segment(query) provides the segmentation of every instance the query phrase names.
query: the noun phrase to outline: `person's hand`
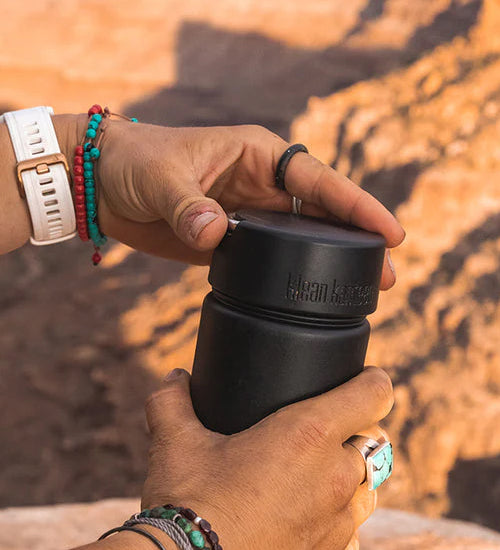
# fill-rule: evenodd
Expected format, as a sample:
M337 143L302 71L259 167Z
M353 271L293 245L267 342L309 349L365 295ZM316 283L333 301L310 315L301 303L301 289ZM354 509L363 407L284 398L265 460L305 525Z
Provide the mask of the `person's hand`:
M318 216L328 216L384 235L389 248L399 245L404 237L404 231L389 211L373 197L352 182L310 155L299 153L292 158L286 173L287 192L279 190L274 183L275 166L288 145L282 138L259 126L246 126L199 128L170 128L111 120L105 131L101 146L102 154L97 164L97 178L100 185L99 220L103 232L137 249L165 257L201 264L209 263L212 251L219 243L227 228L226 213L245 208L291 211L292 194L303 200L302 213ZM382 290L391 287L396 279L389 258L385 264L381 285Z
M356 547L355 530L374 511L376 495L363 482L365 474L365 464L359 452L351 446L343 444L350 436L359 433L378 439L381 433L376 424L388 414L393 404L392 386L389 378L381 369L368 368L355 378L326 394L285 407L254 426L238 434L226 436L209 431L203 427L195 415L190 398L188 373L179 369L174 370L163 384L162 389L151 396L147 403L147 417L152 437L148 475L144 488L142 502L143 508L172 504L191 508L210 522L220 537L222 546L231 550L238 548L266 550L296 549L339 550Z

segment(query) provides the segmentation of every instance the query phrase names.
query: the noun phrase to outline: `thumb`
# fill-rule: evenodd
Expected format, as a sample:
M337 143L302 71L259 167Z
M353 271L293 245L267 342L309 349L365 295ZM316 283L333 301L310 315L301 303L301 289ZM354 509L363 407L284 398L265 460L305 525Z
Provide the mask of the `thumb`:
M149 428L153 438L159 437L167 439L174 435L187 429L194 429L199 430L204 428L196 416L192 404L190 393L190 376L188 372L182 369L173 369L164 380L159 390L152 394L148 399L146 403L146 415Z
M227 217L223 209L217 201L204 195L198 184L180 186L174 193L174 196L170 198L165 217L177 236L190 247L200 251L213 250L219 243L227 230Z

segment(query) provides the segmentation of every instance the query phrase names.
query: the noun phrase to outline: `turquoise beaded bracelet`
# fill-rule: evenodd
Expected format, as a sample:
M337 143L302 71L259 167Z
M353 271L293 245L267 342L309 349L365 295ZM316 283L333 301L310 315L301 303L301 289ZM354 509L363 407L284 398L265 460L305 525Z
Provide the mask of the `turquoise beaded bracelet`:
M134 122L138 122L136 118L130 118L110 112L107 107L103 110L100 105L95 104L88 111L89 118L86 132L82 144L75 147L74 167L75 189L75 204L78 234L83 241L92 240L95 249L92 259L94 265L98 265L101 260L100 248L106 244L107 238L100 230L98 223L95 175L95 165L101 155L99 147L103 132L102 122L114 115Z
M192 510L188 508L176 507L170 504L166 505L144 510L138 514L134 515L125 525L132 525L140 522L141 518L154 518L170 520L175 522L187 535L194 549L207 550L223 550L220 544L218 535L213 531L209 522L199 516ZM205 542L208 542L209 546L205 546Z

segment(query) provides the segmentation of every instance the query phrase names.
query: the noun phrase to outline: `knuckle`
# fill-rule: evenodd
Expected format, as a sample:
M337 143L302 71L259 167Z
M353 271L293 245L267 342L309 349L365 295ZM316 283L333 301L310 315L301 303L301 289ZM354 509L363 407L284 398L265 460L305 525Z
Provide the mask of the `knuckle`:
M278 426L280 430L286 430L289 425L293 423L293 417L289 406L286 406L280 409L279 409L273 413L269 418L268 422ZM266 420L263 421L266 422Z
M287 144L287 142L280 136L278 134L267 129L267 137L274 141L278 142L282 146Z
M164 402L169 402L177 393L177 387L173 384L167 387L154 391L147 399L146 403L146 407L149 409L153 408Z
M246 124L248 125L243 125L243 127L242 128L250 134L256 137L260 137L269 133L271 133L264 126L256 124Z
M158 402L160 391L158 390L149 395L146 400L145 404L145 408L148 413L151 413L156 406L157 401Z
M369 372L371 377L370 386L372 392L376 400L381 404L384 411L386 411L384 416L390 412L394 403L394 398L392 382L388 374L380 368L371 368Z
M303 417L295 425L292 431L292 437L296 445L300 446L302 449L323 450L328 446L330 438L330 430L327 424L318 418L316 417Z
M178 389L174 383L169 387L156 391L147 398L145 407L149 425L152 432L157 429L163 416L164 411L166 411L170 408L174 407L176 402L178 402Z
M251 124L242 126L243 131L249 135L254 140L262 146L262 141L267 144L270 140L277 141L281 144L285 145L286 143L283 138L278 135L265 127L257 124Z

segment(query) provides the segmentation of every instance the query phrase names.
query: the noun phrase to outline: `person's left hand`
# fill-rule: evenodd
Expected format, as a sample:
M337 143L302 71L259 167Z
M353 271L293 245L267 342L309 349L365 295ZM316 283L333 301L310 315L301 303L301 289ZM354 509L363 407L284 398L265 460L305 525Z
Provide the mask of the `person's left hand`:
M357 544L356 529L374 512L377 492L369 490L365 482L366 465L359 451L344 442L355 433L375 439L388 439L376 424L390 412L393 402L391 379L379 368L368 368L344 384L326 393L282 408L244 431L227 436L207 430L196 416L190 396L190 378L186 371L174 369L163 383L161 389L149 398L146 408L152 439L149 455L149 468L142 495L142 508L152 508L167 503L192 507L201 516L211 521L225 548L296 549L355 550Z
M227 228L226 212L246 208L291 211L292 194L303 200L302 213L317 216L328 216L382 234L389 248L399 245L404 237L403 229L389 211L373 197L348 179L310 155L298 153L291 160L286 173L287 192L275 187L274 176L277 162L288 145L282 138L259 126L246 126L199 128L172 128L112 120L105 131L101 146L102 154L97 164L97 178L100 185L99 222L104 233L140 250L161 256L199 264L209 264L212 250L219 244ZM387 289L394 284L395 278L390 260L386 260L380 288Z

